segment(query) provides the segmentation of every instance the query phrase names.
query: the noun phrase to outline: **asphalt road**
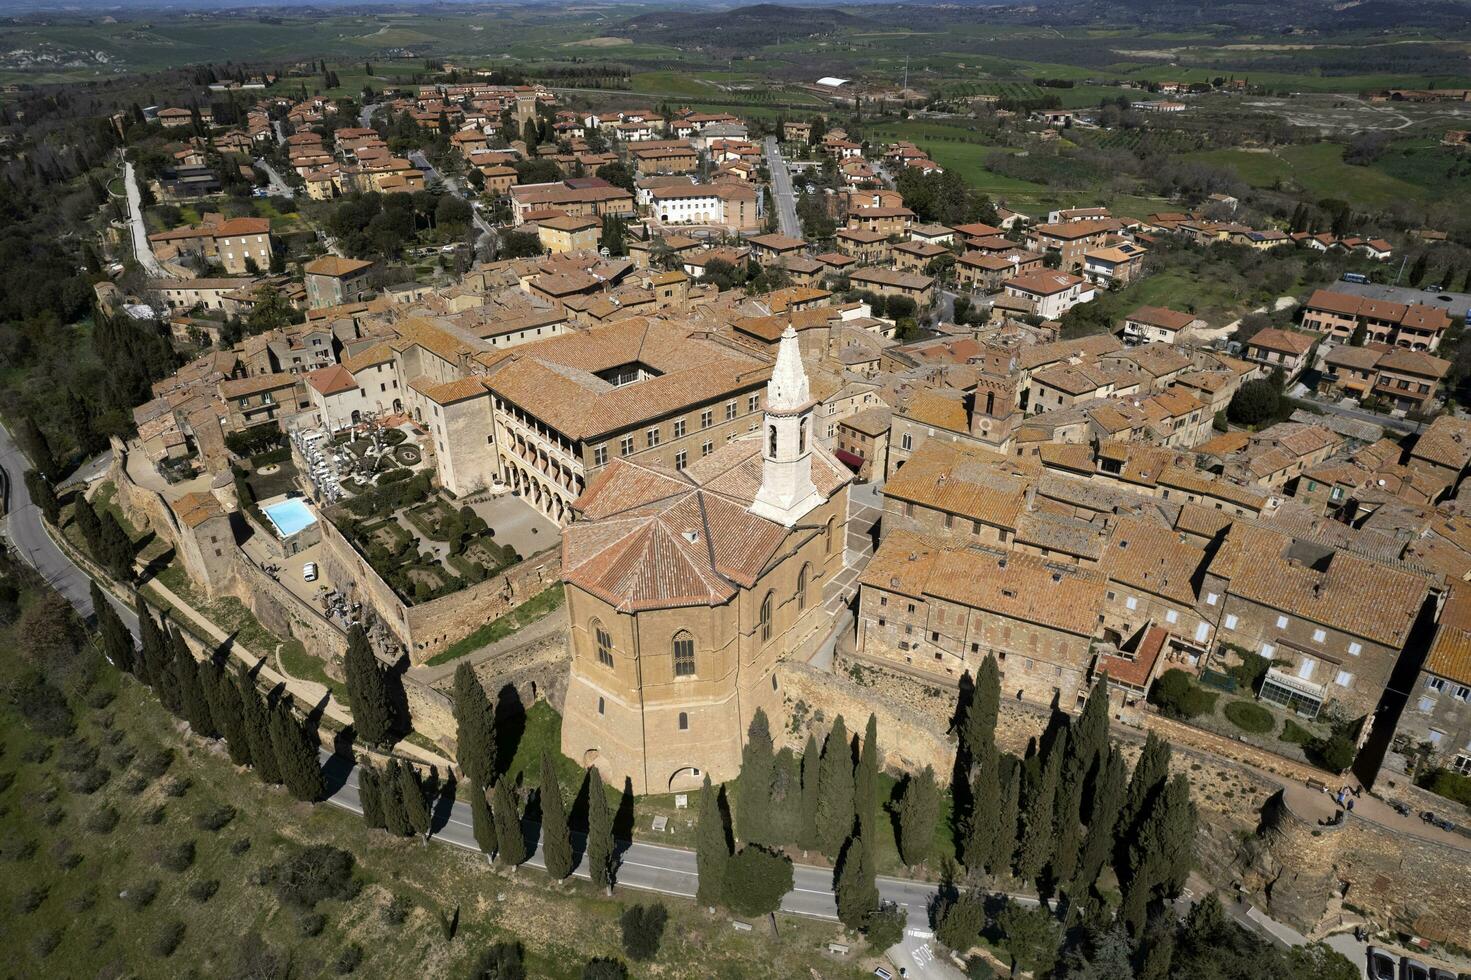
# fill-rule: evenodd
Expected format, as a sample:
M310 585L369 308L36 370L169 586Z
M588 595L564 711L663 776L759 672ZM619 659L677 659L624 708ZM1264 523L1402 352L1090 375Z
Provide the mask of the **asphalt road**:
M768 136L764 143L765 157L771 176L772 195L778 212L779 229L782 234L796 238L802 238L801 226L796 213L796 201L790 174L781 153L775 136Z
M148 242L141 204L141 195L137 182L132 162L124 162L126 195L129 214L130 232L135 256L148 275L154 278L176 278L157 261Z
M438 172L421 151L415 150L409 154L408 159L413 165L424 173L426 187L438 179L451 194L465 196L458 177ZM473 222L482 235L493 235L493 229L483 217L479 209L474 207L474 200L471 196Z
M281 196L291 199L295 193L270 163L263 158L257 158L254 162L256 167L268 176L269 190L272 195Z

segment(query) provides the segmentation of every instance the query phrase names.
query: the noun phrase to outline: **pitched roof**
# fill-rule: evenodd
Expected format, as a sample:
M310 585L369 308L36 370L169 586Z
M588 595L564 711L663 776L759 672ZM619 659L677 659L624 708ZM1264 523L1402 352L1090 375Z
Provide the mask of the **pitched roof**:
M617 459L594 478L575 505L582 517L563 532L563 578L627 612L656 608L721 604L734 598L741 587L752 587L792 532L748 510L759 484L762 465L760 436L746 436L726 445L682 472L632 460ZM846 471L819 446L813 446L813 479L821 495L830 496L850 479Z
M949 443L931 439L923 442L906 463L885 484L885 496L934 508L995 526L1013 529L1024 507L1030 472L1036 472L1036 466L979 447Z
M306 274L327 276L339 278L355 274L371 267L373 263L369 261L350 259L334 255L325 255L317 258L306 264L303 270Z
M1155 306L1140 306L1124 318L1128 321L1133 321L1174 331L1178 331L1186 328L1197 319L1195 315Z
M224 512L216 498L209 492L191 492L170 503L170 507L182 525L193 528L212 518L224 516Z
M1438 627L1425 661L1424 670L1464 685L1471 685L1471 590L1463 583L1452 587L1442 610Z
M307 376L307 383L323 395L331 395L347 391L355 390L358 386L351 373L339 363L310 372Z
M1266 328L1257 332L1247 343L1247 347L1257 347L1267 350L1299 356L1311 349L1317 338L1307 334L1275 328Z

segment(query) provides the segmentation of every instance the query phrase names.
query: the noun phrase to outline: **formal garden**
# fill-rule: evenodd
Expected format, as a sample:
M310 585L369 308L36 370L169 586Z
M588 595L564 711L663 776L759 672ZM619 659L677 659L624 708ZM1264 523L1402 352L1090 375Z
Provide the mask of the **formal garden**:
M1334 717L1329 709L1312 719L1256 698L1271 662L1253 653L1233 647L1241 662L1222 670L1206 669L1198 676L1176 667L1165 671L1153 683L1147 699L1165 715L1242 742L1335 771L1344 771L1353 760L1360 721Z
M401 468L384 471L376 486L362 489L327 513L334 523L404 601L410 603L430 601L486 580L522 560L515 548L496 542L494 529L468 505L456 506L451 494L432 485L432 473ZM402 473L398 479L384 479ZM415 447L399 446L398 451Z

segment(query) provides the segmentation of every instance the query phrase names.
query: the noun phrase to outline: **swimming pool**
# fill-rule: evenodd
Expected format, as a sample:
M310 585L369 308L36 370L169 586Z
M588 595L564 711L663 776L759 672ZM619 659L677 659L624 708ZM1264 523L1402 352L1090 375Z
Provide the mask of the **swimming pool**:
M290 498L262 507L263 511L274 526L279 536L286 539L316 523L317 519L301 498Z

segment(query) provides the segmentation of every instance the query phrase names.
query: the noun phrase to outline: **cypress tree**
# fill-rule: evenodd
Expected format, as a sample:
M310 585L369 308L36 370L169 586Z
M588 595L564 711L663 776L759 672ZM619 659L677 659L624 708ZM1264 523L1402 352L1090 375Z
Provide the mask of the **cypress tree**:
M307 734L302 723L296 718L287 698L278 701L272 713L269 730L282 777L287 789L296 799L306 802L315 802L325 796L325 786L318 757L317 747Z
M242 666L235 676L235 683L242 707L246 737L252 764L258 777L267 784L280 784L282 777L270 731L270 710L250 675Z
M502 777L491 791L493 796L492 813L495 824L495 835L498 846L497 863L514 868L524 862L527 856L524 835L522 831L519 812L510 792L509 781Z
M1132 838L1137 833L1140 823L1148 808L1162 789L1167 779L1171 752L1169 743L1158 737L1152 730L1147 737L1145 746L1130 778L1120 819L1118 835L1121 842Z
M97 552L101 539L101 530L99 518L90 500L83 493L77 493L74 498L73 513L73 520L85 545L94 557L101 559ZM32 496L36 496L33 491Z
M492 706L470 663L462 661L454 673L454 711L457 727L457 761L468 778L484 787L490 785L496 772L497 751L494 712Z
M112 577L120 581L131 581L133 577L134 544L110 510L104 511L99 518L99 552L93 552Z
M181 658L192 658L185 647L185 642L177 628L170 625L167 636L167 645L162 652L162 658L157 667L154 688L155 693L166 708L177 717L183 717L183 694L180 684L180 676L177 667Z
M358 768L359 799L365 825L371 829L383 828L385 823L379 776L375 768L371 764L363 763Z
M961 724L960 745L965 752L967 764L972 763L981 758L986 745L995 746L994 736L999 710L999 672L994 656L988 653L977 673L972 699Z
M1074 782L1079 793L1074 816L1085 823L1088 818L1087 808L1091 806L1092 789L1098 767L1108 749L1109 707L1106 674L1100 674L1089 694L1083 711L1068 728L1068 752L1062 773L1062 786L1067 787Z
M1129 874L1121 879L1123 894L1120 917L1136 942L1142 934L1151 910L1176 897L1182 889L1190 868L1195 820L1195 813L1186 777L1179 775L1169 781L1145 813L1138 832L1129 842Z
M32 501L41 511L46 522L56 527L60 518L61 505L51 485L38 470L30 469L23 475L27 491ZM85 498L78 495L79 506ZM94 539L83 537L90 543Z
M392 835L398 837L408 836L412 831L405 812L402 800L400 766L396 759L391 758L379 782L381 802L385 829Z
M566 811L550 753L544 750L541 762L541 838L544 863L548 874L555 880L562 880L573 872L575 865Z
M419 778L415 767L405 764L399 768L399 795L406 821L413 833L420 836L427 842L430 832L430 812L425 788Z
M589 824L586 850L592 881L611 895L615 879L615 850L612 825L612 816L601 776L596 767L588 770L588 816Z
M1005 762L1000 801L997 807L996 826L997 830L991 865L986 869L994 875L1009 874L1014 865L1018 843L1020 801L1024 766L1017 760L1008 756Z
M973 767L969 810L962 827L964 835L961 857L967 868L973 872L1009 864L1009 855L1000 855L1000 808L999 757L993 741L982 745Z
M219 663L211 658L200 663L201 681L215 727L225 740L232 762L239 766L248 765L251 760L250 747L238 690L230 677Z
M767 718L763 710L758 707L752 718L742 756L739 785L736 797L736 827L741 839L747 842L768 843L770 839L769 814L771 781L774 764L774 749Z
M1114 849L1114 841L1126 790L1126 765L1118 749L1110 747L1095 781L1091 816L1069 893L1070 900L1075 903L1088 901L1090 905L1094 886Z
M1053 854L1056 842L1054 810L1063 753L1065 749L1066 733L1062 732L1047 755L1039 776L1029 789L1023 813L1023 830L1018 865L1018 874L1025 880L1037 880Z
M875 874L868 848L856 834L849 840L841 858L834 889L839 918L846 927L852 930L859 930L864 927L870 915L879 908L880 898L876 883Z
M497 849L498 842L495 821L487 798L486 791L482 786L471 781L469 785L473 830L477 845L490 863Z
M154 686L157 666L162 660L160 653L163 646L163 638L160 630L141 594L135 594L135 613L140 625L140 644L135 673L139 680L150 687Z
M898 849L904 864L911 866L923 864L933 852L935 832L940 810L940 795L932 767L926 766L923 772L910 777L906 782L898 807ZM988 809L994 809L993 803L988 803Z
M855 777L854 797L857 832L871 850L877 837L879 807L878 770L878 752L876 728L876 717L871 713L867 723Z
M105 655L116 668L127 673L133 673L136 668L136 655L132 636L116 611L101 590L95 580L89 580L91 599Z
M49 441L31 415L22 415L16 434L19 443L29 456L37 471L48 480L53 480L63 475L59 472L60 468Z
M809 733L801 762L801 790L797 845L805 852L820 846L820 840L817 829L817 819L819 806L821 757L814 734Z
M854 817L854 777L851 749L842 716L838 715L825 743L821 761L817 822L818 836L821 849L828 857L836 859L844 842L852 832Z
M698 880L696 901L699 905L714 906L723 902L726 871L731 857L731 845L717 791L713 788L707 772L702 788L697 827L697 858Z
M1049 872L1053 882L1068 882L1075 873L1083 829L1078 816L1082 800L1083 782L1080 778L1071 780L1064 776L1059 783L1054 801L1054 848L1049 864ZM1073 741L1069 737L1069 747Z
M346 685L356 733L370 744L387 744L394 740L394 715L383 671L361 627L355 626L350 630L345 662Z
M173 664L183 716L195 734L205 738L217 738L220 732L214 727L213 717L200 678L199 663L184 645L180 644Z

